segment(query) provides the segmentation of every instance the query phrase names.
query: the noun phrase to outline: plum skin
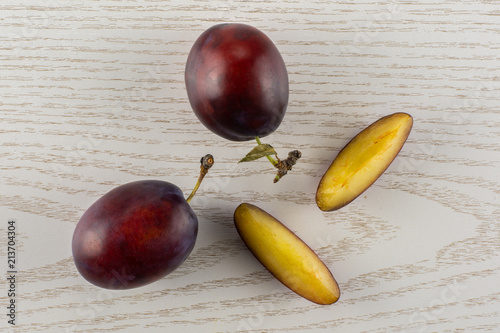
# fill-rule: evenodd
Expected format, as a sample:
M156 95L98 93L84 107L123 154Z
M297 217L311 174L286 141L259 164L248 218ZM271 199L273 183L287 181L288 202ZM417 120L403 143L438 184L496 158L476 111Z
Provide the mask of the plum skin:
M201 34L192 47L187 60L185 71L185 81L189 100L194 113L205 126L217 135L232 141L244 141L269 135L278 128L285 114L288 102L289 92L288 76L285 64L279 51L270 39L259 30L248 25L232 23L215 25Z
M72 247L73 256L77 269L86 280L100 287L111 289L130 289L151 283L167 275L184 262L194 247L198 230L198 221L196 215L184 198L182 191L176 186L167 182L155 180L133 182L122 185L110 191L89 207L78 223L73 236Z

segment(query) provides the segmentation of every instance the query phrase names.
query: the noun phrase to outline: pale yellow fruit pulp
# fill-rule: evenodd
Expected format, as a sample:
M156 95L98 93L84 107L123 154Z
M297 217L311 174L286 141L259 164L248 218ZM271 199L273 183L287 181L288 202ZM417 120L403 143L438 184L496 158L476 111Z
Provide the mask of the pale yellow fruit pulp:
M406 141L412 127L413 121L411 116L405 113L396 113L380 119L362 131L345 146L336 157L319 183L316 195L316 201L319 208L324 211L330 211L338 209L349 203L363 192L380 177L397 155Z
M302 240L280 222L266 212L251 204L243 203L236 210L234 216L235 225L241 237L249 249L268 271L274 275L277 279L293 291L310 301L320 304L332 304L338 300L340 293L338 285L330 271L314 252L311 248L306 245Z

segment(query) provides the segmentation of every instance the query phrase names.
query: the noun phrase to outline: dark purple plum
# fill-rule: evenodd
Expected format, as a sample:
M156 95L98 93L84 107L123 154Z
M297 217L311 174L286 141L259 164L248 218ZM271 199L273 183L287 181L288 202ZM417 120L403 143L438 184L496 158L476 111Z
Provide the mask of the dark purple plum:
M198 219L179 188L171 183L155 180L143 180L122 185L110 191L91 205L78 222L73 236L72 249L74 259L77 269L86 280L100 287L112 289L128 289L145 285L164 277L184 262L194 247L198 229Z
M229 140L244 141L269 135L277 129L285 115L289 93L289 86L287 70L279 51L270 39L258 29L245 24L220 24L207 29L195 42L188 56L185 71L185 80L189 101L194 112L201 122L214 133Z

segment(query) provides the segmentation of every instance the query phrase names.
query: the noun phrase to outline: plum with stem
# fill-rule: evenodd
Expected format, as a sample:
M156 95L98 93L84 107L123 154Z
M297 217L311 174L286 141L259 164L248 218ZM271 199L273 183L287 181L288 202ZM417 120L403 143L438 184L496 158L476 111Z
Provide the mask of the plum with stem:
M190 50L185 67L185 82L189 101L194 112L200 121L212 132L226 139L234 141L244 141L256 139L258 143L257 151L252 151L243 161L249 161L266 156L278 170L275 182L285 175L300 156L300 152L292 152L293 157L283 161L270 157L277 154L270 145L263 145L259 139L273 133L279 126L284 118L288 103L289 93L288 75L284 61L274 43L261 31L249 25L232 23L215 25L201 34Z
M202 158L200 175L193 191L186 201L181 190L174 184L158 180L141 180L119 186L104 195L88 208L79 221L75 229L72 242L72 251L75 264L81 275L90 282L100 287L111 289L128 289L143 286L159 279L170 273L183 263L194 247L198 230L198 220L189 203L206 173L214 161L212 155L207 155Z

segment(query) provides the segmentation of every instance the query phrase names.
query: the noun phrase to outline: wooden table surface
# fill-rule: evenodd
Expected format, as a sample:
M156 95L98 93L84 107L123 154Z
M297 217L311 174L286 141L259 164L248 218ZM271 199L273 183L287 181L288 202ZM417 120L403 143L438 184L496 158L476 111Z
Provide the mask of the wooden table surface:
M339 332L500 332L500 205L499 201L500 123L500 6L495 0L381 1L370 0L328 1L135 1L2 0L0 7L0 197L2 272L7 273L8 220L16 221L16 326L8 324L8 280L2 282L0 331L18 332ZM81 214L98 198L115 186L139 179L160 179L176 183L187 195L196 181L200 157L211 152L217 161L191 204L201 223L197 243L189 259L171 275L145 287L124 291L110 291L89 285L77 272L71 254L71 237ZM254 142L230 142L211 133L198 121L190 107L184 85L184 65L193 42L206 28L221 22L249 23L266 33L278 47L288 67L290 96L286 117L277 131L264 139L282 155L295 148L304 154L292 172L276 185L272 183L274 169L265 159L243 165L236 162L254 146ZM318 306L294 294L272 277L248 251L234 229L232 214L242 201L256 204L282 221L316 251L336 277L343 296L331 306ZM323 213L315 206L314 195L319 180L339 150L362 129L380 117L396 112L407 112L414 117L414 127L403 150L383 176L358 199L337 212Z

